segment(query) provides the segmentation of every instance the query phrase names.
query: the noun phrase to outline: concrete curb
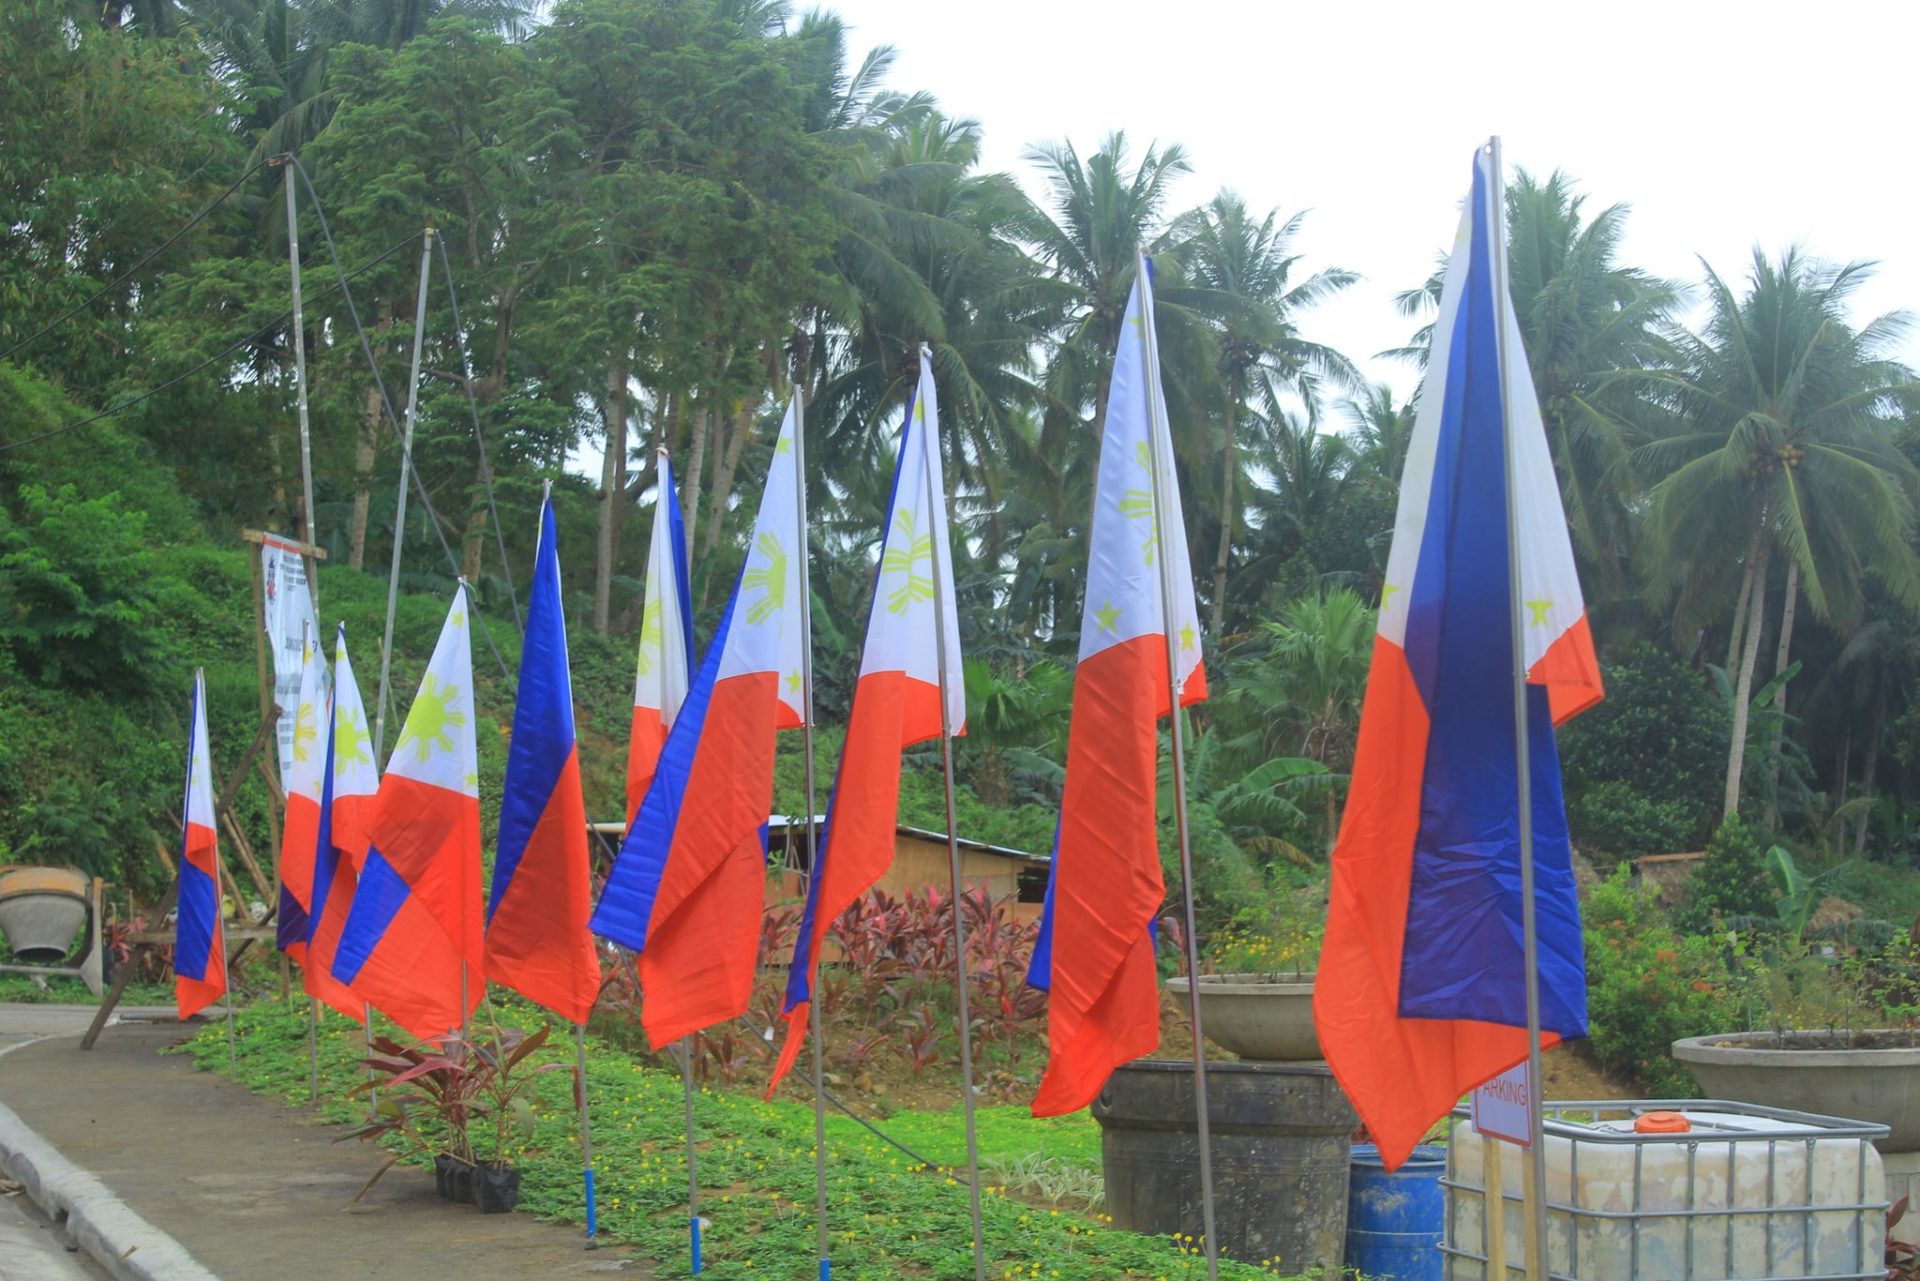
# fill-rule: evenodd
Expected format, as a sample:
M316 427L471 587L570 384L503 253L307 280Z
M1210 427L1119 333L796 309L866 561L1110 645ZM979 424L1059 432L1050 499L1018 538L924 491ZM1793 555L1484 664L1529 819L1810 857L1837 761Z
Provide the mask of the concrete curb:
M218 1277L194 1259L180 1243L139 1216L98 1179L63 1156L10 1109L0 1103L0 1170L20 1182L42 1211L118 1281L219 1281Z

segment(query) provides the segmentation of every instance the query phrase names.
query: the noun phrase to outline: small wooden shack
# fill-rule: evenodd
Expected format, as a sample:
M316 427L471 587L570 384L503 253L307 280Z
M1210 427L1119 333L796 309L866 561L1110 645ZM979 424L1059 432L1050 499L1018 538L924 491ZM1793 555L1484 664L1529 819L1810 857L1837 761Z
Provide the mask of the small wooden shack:
M1038 920L1044 900L1050 857L964 838L959 843L962 880L967 886L984 888L994 900L1006 902L1011 916L1022 921ZM950 883L947 834L903 825L896 828L894 861L876 887L894 895L934 888L945 891ZM773 815L768 822L769 903L802 899L812 858L804 816ZM596 823L591 825L603 840L602 850L617 846L624 832L622 823ZM815 832L824 820L816 819Z
M1022 921L1038 920L1044 900L1050 857L963 838L958 841L963 883L970 888L984 888L993 899L1006 902L1011 916ZM947 834L900 824L896 829L894 861L876 887L894 895L936 888L944 892L951 883ZM778 880L778 887L770 886L769 897L801 898L805 892L805 878L812 864L804 817L775 815L770 819L768 840L770 869Z

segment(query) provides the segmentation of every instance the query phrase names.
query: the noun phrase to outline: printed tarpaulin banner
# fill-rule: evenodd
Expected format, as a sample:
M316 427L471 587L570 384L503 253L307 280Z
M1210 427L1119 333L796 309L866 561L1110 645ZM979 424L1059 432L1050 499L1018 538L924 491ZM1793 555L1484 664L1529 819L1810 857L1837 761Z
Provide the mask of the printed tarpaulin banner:
M277 726L279 779L286 780L292 768L295 723L299 702L304 645L319 643L319 632L299 543L271 533L261 535L262 604L266 636L273 663L275 704L282 710Z

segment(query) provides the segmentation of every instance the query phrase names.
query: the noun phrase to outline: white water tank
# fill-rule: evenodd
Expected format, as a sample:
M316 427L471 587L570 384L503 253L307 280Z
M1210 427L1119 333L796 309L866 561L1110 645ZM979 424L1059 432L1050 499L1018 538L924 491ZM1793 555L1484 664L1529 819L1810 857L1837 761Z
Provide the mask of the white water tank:
M1553 1102L1547 1109L1547 1267L1552 1276L1570 1281L1873 1281L1884 1276L1886 1194L1882 1163L1872 1141L1887 1134L1884 1126L1721 1101ZM1486 1141L1462 1112L1449 1142L1444 1250L1447 1281L1487 1281ZM1500 1168L1508 1276L1524 1275L1523 1153L1503 1144Z

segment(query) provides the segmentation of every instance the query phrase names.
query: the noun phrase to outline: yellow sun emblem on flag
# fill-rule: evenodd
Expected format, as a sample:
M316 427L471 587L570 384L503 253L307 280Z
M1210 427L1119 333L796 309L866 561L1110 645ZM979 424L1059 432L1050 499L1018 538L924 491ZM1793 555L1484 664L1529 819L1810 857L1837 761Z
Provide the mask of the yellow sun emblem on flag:
M357 708L342 709L336 720L334 752L336 777L343 775L357 765L371 764L371 738L366 726L363 713Z
M642 676L650 675L654 669L656 653L660 650L663 636L662 609L660 602L650 598L644 608L640 632L637 659L637 671Z
M302 702L297 707L292 736L292 753L295 760L302 762L309 760L312 747L317 740L316 707L312 702Z
M430 671L424 678L421 690L410 710L395 751L412 742L417 760L422 763L427 762L436 750L450 752L454 749L453 729L466 724L466 716L453 708L460 692L456 685L441 686Z
M764 593L750 606L747 618L748 623L758 625L785 607L788 584L788 557L778 538L770 532L762 532L756 541L755 550L766 559L766 566L746 571L742 583L748 590Z
M1149 567L1153 566L1157 539L1157 519L1151 483L1152 469L1147 443L1139 441L1136 445L1136 461L1148 474L1148 489L1124 489L1118 505L1123 515L1134 520L1145 519L1146 528L1142 543L1143 562Z
M931 600L934 596L932 569L932 533L915 535L916 520L912 509L902 508L896 512L895 524L902 546L890 546L883 556L881 574L903 574L906 582L888 592L887 607L892 614L904 614L914 603ZM928 563L925 574L918 573L917 566L922 559Z

